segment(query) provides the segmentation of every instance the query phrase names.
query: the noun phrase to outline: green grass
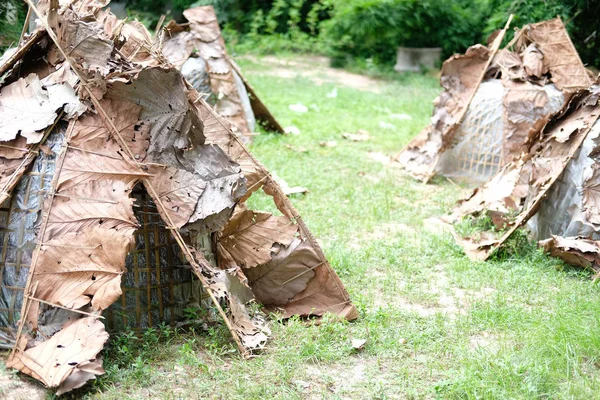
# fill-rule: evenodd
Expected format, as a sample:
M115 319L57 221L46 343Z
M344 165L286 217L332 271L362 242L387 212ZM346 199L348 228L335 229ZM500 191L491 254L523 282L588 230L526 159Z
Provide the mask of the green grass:
M361 316L351 324L326 317L321 325L311 325L299 320L272 321L273 337L263 354L247 362L238 356L223 326L183 333L164 328L148 332L142 340L125 335L113 339L105 356L106 376L75 396L108 399L151 398L283 399L321 398L386 399L390 398L509 399L587 399L600 397L600 303L597 288L586 273L567 267L530 246L517 253L508 252L488 263L468 261L449 235L434 230L426 220L446 213L467 190L438 178L429 186L402 176L398 170L370 159L368 152L394 155L428 122L432 101L439 89L434 77L418 74L379 84L380 94L362 91L326 82L319 86L303 76L287 79L269 76L262 65L241 59L247 76L283 126L296 125L302 134L282 136L264 133L257 137L251 149L264 164L290 184L306 186L310 194L292 199L345 284ZM371 141L348 142L340 134L360 129L370 131ZM311 108L306 114L293 113L287 106L299 102ZM352 338L368 339L365 348L359 352L351 347ZM252 198L253 205L268 208L267 198ZM394 119L389 115L403 113L412 116L412 121ZM338 147L320 147L319 142L337 140ZM381 121L395 124L396 130L380 129ZM338 98L325 96L337 86Z

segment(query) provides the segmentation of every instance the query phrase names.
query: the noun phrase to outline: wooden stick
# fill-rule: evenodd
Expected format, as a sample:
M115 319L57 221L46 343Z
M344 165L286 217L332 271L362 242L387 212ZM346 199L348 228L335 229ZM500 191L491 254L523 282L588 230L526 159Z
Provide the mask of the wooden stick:
M103 316L91 313L85 312L80 310L68 308L60 305L43 300L33 297L28 295L27 298L30 300L35 301L54 307L62 309L76 313L96 318L105 319Z
M28 7L28 9L20 37L18 44L20 44L23 40L24 37L27 32L29 27L30 19L32 11L31 7Z

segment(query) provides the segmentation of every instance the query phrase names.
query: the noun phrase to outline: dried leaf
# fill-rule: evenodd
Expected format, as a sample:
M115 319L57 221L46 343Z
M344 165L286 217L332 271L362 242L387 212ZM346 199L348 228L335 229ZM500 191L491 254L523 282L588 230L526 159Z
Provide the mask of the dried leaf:
M576 154L591 128L597 120L600 113L597 104L585 105L590 94L586 92L572 100L567 110L550 122L546 127L542 137L538 138L539 144L532 148L532 153L524 155L521 159L508 164L489 182L475 192L471 198L461 204L454 213L452 218L455 222L459 216L477 215L483 212L498 211L503 215L500 219L504 226L509 228L492 243L485 237L481 241L477 238L466 238L462 241L468 244L469 250L467 254L484 260L537 212L541 202L574 155ZM531 168L523 168L530 164ZM510 191L511 196L505 197ZM508 209L514 210L507 214ZM500 186L501 182L507 186Z
M121 99L142 107L140 118L150 125L151 144L148 153L156 153L151 157L156 161L166 158L164 152L187 148L194 145L200 145L204 143L204 136L202 132L202 123L191 109L188 101L187 94L182 76L179 71L159 68L146 68L138 75L137 79L130 84L118 82L114 84L108 97L115 99Z
M536 78L541 79L543 74L547 73L547 68L545 68L543 59L544 57L537 47L533 42L521 53L524 68L527 74Z
M560 18L529 25L525 28L527 36L534 42L544 56L543 60L544 70L548 70L552 76L551 80L559 89L572 92L581 89L585 89L592 85L593 81L581 61Z
M426 128L414 139L408 145L397 157L398 161L409 174L417 179L428 181L432 175L440 155L452 142L453 135L459 125L472 97L477 89L493 55L493 51L481 45L477 45L469 48L464 55L456 55L445 61L442 68L440 83L445 90L434 102L434 109L430 125Z
M97 318L89 317L78 319L69 324L49 339L31 348L24 350L24 343L18 343L19 350L7 363L8 367L15 368L41 381L48 388L58 387L62 382L68 382L69 387L81 387L86 381L100 372L97 368L90 370L90 364L94 364L98 354L102 349L109 336L104 329L104 325ZM80 371L88 373L80 375Z
M521 155L524 150L528 148L528 143L531 138L533 133L537 132L548 120L556 109L554 105L549 105L549 97L547 92L542 87L526 82L509 82L504 85L508 87L503 100L504 110L503 120L504 124L503 141L502 145L503 162L508 163L513 159Z
M338 144L337 141L326 141L322 142L319 142L319 145L322 147L327 147L331 148L333 147L337 147Z
M87 109L80 102L73 89L67 83L44 87L35 73L30 75L2 88L0 95L0 113L3 117L0 121L0 141L9 141L15 139L19 133L28 139L28 143L37 143L41 140L43 133L38 132L53 124L57 117L57 112L64 107L68 119L79 115Z
M371 138L370 137L369 133L365 131L361 132L360 129L356 134L348 133L344 133L343 132L342 137L351 141L358 142L367 141Z
M288 246L294 238L298 230L297 226L293 224L285 217L276 217L269 213L261 213L250 210L236 211L218 237L218 247L219 255L227 262L222 267L229 268L237 266L244 268L252 268L270 261L273 244L278 243Z
M154 48L152 36L144 25L138 21L133 21L129 23L124 23L120 30L120 35L124 37L125 41L119 50L121 54L125 56L127 60L135 63L143 67L154 67L160 65L161 63L158 58L159 54Z
M592 269L597 273L600 272L600 242L584 238L576 237L564 237L552 235L552 237L541 241L537 244L552 256L559 258L571 265Z
M305 290L309 281L314 277L314 267L320 264L320 259L310 244L299 239L295 239L289 246L276 245L273 253L272 260L265 264L244 271L254 294L259 301L266 305L286 305L299 293Z
M40 248L40 265L35 271L35 279L39 281L37 296L51 302L68 308L77 309L87 305L91 299L93 310L104 310L121 296L121 275L125 273L124 259L134 244L133 235L127 240L123 241L124 233L115 229L98 229L91 227L55 236ZM137 226L131 224L131 235ZM68 248L73 250L64 251Z
M111 41L104 37L104 28L95 22L86 22L81 19L78 19L75 13L71 11L67 11L62 16L57 35L62 46L67 55L85 68L91 70L98 70L105 74L108 72L108 62L113 50L113 45Z
M308 112L308 107L300 103L296 103L298 104L291 104L287 107L291 110L300 113L304 113Z
M208 24L217 21L217 17L212 7L196 7L194 8L186 9L183 13L184 16L188 21L200 24Z
M162 50L163 55L179 70L192 54L194 50L194 43L193 36L190 32L185 31L174 34L169 40L165 40Z
M367 341L366 339L352 339L352 347L356 350L362 350L364 347Z
M289 196L297 194L305 194L309 192L310 191L306 188L300 186L290 187L288 183L282 178L277 175L276 173L272 173L272 177L277 183L280 187L283 192L286 196Z

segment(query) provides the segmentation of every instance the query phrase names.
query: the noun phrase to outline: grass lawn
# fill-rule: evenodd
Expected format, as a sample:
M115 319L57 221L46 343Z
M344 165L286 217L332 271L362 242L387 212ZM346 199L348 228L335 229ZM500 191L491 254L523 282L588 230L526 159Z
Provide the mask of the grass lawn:
M320 325L308 325L299 320L271 321L273 337L264 352L250 361L241 360L224 327L182 334L166 329L149 331L141 341L126 335L114 337L105 358L106 375L77 396L102 399L153 398L280 399L383 399L392 398L587 399L600 397L600 297L588 274L568 267L527 245L515 244L511 252L486 263L469 261L449 235L444 233L429 219L445 214L468 190L438 177L428 186L403 176L396 167L385 165L386 157L397 153L429 120L433 99L440 90L435 76L414 74L384 83L321 68L319 59L259 59L244 57L238 60L251 82L283 126L297 126L300 135L260 134L252 146L252 151L272 171L291 185L308 187L310 194L292 199L347 288L361 315L352 324L325 318ZM351 142L340 135L361 129L370 132L370 141ZM310 109L305 114L292 111L288 105L302 103ZM359 351L352 348L352 339L366 339L365 348ZM266 198L251 199L259 208L268 208ZM334 147L320 146L320 142L338 142Z

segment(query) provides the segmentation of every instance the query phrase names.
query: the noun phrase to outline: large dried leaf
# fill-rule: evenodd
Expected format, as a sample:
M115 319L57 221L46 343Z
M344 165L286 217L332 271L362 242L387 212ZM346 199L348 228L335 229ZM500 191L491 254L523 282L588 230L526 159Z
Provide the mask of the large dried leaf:
M166 42L167 53L170 60L179 66L178 57L187 53L188 45L196 50L197 54L205 60L210 78L210 83L212 91L216 96L215 108L219 114L228 117L231 123L249 140L250 129L243 105L241 90L245 91L243 82L236 82L233 67L227 56L224 43L213 6L204 6L186 10L184 14L189 22L189 31L184 31L175 35ZM176 30L184 30L179 25ZM188 39L188 43L183 43L183 39ZM180 36L184 34L189 34L184 37ZM248 96L245 92L243 96Z
M162 50L163 55L168 59L170 63L174 65L177 69L181 69L183 65L192 54L194 50L194 40L193 36L190 32L185 31L174 34L169 40L165 40Z
M33 298L23 304L22 315L26 317L22 334L16 341L19 345L10 361L11 365L40 380L49 387L58 387L63 381L68 388L80 387L87 379L94 377L98 366L94 359L106 340L103 324L92 318L86 318L73 322L73 314L60 313L53 319L51 332L44 326L45 304L63 306L76 312L91 310L101 311L117 300L121 293L120 278L124 271L125 258L133 242L133 234L138 225L132 210L133 201L129 196L135 182L145 176L138 166L125 160L121 148L106 128L100 115L88 113L69 127L66 138L68 145L57 162L58 166L53 184L56 194L47 198L43 209L44 221L38 238L39 242L30 270L31 278L24 292L31 292ZM140 109L118 103L131 114L114 119L123 132L138 121ZM33 344L37 330L48 333ZM115 103L104 102L107 108L116 107ZM27 364L26 360L42 360L35 364ZM55 363L57 356L61 363Z
M0 113L2 117L0 121L0 141L10 141L17 138L18 133L27 138L29 143L36 143L41 140L43 133L38 132L53 124L57 117L58 111L64 108L68 119L77 116L86 110L80 102L73 89L66 83L44 87L35 73L30 75L4 87L0 93Z
M108 98L125 98L141 106L141 115L150 125L150 144L147 157L148 162L164 164L169 167L151 166L150 184L158 190L160 199L165 200L167 211L176 228L186 227L199 232L208 233L220 230L225 225L236 203L245 192L244 180L238 165L230 159L224 151L217 146L210 144L204 145L203 121L199 118L196 109L191 107L181 75L178 71L155 68L143 70L132 84L116 83L108 94ZM154 95L162 92L164 97Z
M289 246L276 245L273 251L274 255L268 263L244 271L255 296L262 303L266 305L284 305L290 302L295 296L306 288L308 283L314 276L314 267L320 265L320 258L310 244L299 239L295 239Z
M574 91L588 88L593 82L588 72L582 63L576 50L573 45L565 28L560 18L529 25L525 28L527 37L535 43L543 55L544 69L548 70L552 76L551 80L559 89L567 91Z
M197 101L193 101L204 126L204 134L206 137L206 143L218 145L229 157L240 165L242 172L246 179L247 195L244 197L247 198L254 192L260 188L266 177L266 170L253 159L248 151L240 143L235 137L235 133L231 130L231 124L225 119L215 113L205 101L200 98L196 95Z
M553 235L552 237L539 242L539 246L541 247L552 256L559 258L571 265L591 269L597 273L600 273L600 242L584 238L574 237L562 237Z
M503 163L508 163L513 159L521 155L522 152L528 148L527 144L534 133L538 131L549 119L553 107L549 106L549 97L547 92L542 87L526 82L508 82L504 85L508 87L503 100L504 112L504 126L502 150L503 159Z
M184 17L189 21L200 24L208 24L217 21L217 17L213 7L204 6L206 7L198 7L187 9L183 12Z
M77 309L86 305L91 302L93 310L104 310L121 296L121 276L125 271L125 258L134 243L132 234L136 226L130 227L131 231L127 234L120 230L93 226L53 237L41 246L39 266L35 271L34 279L39 280L37 296L51 302L68 308Z
M149 172L154 176L149 180L158 195L160 200L166 208L175 227L180 228L187 224L196 207L198 201L206 186L206 182L197 179L194 174L181 169L165 166L154 165L149 167Z
M276 217L269 213L262 213L249 210L240 210L235 212L229 222L219 234L219 243L218 247L219 255L222 259L222 267L229 268L237 266L244 268L249 268L268 263L271 259L271 254L274 244L278 243L288 247L298 232L298 227L285 217Z
M229 58L228 59L235 71L242 81L250 99L252 110L257 121L259 121L266 130L276 132L283 134L285 133L284 129L258 96L255 90L242 73L241 69L233 59Z
M47 340L35 346L25 350L25 343L20 342L18 346L19 350L7 363L8 367L15 368L39 380L46 386L51 388L58 387L64 382L68 382L70 387L78 387L96 375L90 368L90 364L94 364L99 353L110 336L105 331L104 326L98 319L91 317L78 319L67 325L59 332ZM72 376L78 378L76 383L68 378ZM88 373L82 375L80 371ZM94 371L100 372L96 367Z
M148 68L143 70L135 80L129 84L118 82L114 84L109 94L110 98L124 100L136 104L142 108L140 118L148 122L151 126L150 131L151 141L149 153L155 153L153 160L159 160L165 151L169 152L175 149L183 149L195 145L200 145L204 143L204 137L202 133L202 123L197 116L190 108L183 79L180 73L174 69Z
M108 72L108 66L110 57L113 50L113 44L109 39L104 36L104 30L102 26L94 21L92 22L86 22L78 18L75 13L71 11L67 11L62 15L57 34L62 47L67 56L85 68L91 70L97 70L105 74Z

